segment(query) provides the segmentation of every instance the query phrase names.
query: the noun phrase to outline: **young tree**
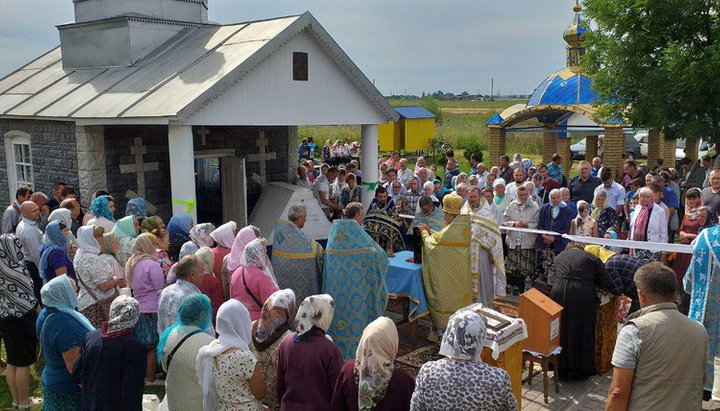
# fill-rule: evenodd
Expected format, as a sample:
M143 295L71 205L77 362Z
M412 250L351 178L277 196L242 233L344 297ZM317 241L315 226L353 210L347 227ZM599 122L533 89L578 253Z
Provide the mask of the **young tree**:
M583 61L583 69L594 78L593 87L608 103L599 112L600 116L621 118L631 124L664 131L667 138L706 137L720 143L720 21L718 15L720 0L584 0L585 15L593 22L593 31L587 34L586 43L588 49Z

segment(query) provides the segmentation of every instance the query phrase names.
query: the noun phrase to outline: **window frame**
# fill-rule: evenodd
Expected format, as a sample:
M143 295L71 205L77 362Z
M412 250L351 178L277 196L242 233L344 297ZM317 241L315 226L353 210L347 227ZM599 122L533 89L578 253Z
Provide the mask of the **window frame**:
M34 167L32 159L32 140L30 134L17 130L13 130L4 134L4 138L6 166L8 181L9 199L12 201L20 184L27 185L34 189ZM27 157L23 158L23 153L21 153L21 158L17 159L15 150L16 146L27 146ZM18 166L23 167L23 174L29 173L29 178L19 178L17 171ZM27 175L25 175L21 177L27 177Z
M300 51L294 51L292 55L292 73L293 81L300 82L309 82L309 53ZM298 66L302 64L304 62L304 72ZM305 56L301 58L300 56Z

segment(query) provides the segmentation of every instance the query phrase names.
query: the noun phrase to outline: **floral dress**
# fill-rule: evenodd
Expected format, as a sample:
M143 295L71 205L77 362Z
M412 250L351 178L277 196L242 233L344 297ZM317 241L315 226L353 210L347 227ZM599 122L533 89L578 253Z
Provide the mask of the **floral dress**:
M279 403L277 396L276 386L277 372L277 364L280 345L287 335L293 332L287 331L282 335L269 347L263 351L259 351L252 343L250 347L262 369L265 380L266 390L266 394L262 401L271 410L280 410Z
M253 374L257 360L252 352L248 351L239 350L234 352L217 356L215 360L216 364L213 370L213 374L214 384L218 399L217 408L218 411L230 410L241 411L263 411L262 402L256 398L250 389L249 381Z
M156 259L160 265L164 272L166 277L167 277L171 267L173 264L167 252L161 249L156 249L156 253L155 255Z

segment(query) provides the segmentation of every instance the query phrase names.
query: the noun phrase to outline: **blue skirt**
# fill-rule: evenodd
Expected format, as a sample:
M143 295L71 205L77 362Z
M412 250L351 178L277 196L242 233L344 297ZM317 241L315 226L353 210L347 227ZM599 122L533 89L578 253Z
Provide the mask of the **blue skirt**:
M42 411L76 411L81 409L81 391L62 393L54 393L45 391L43 395L43 400Z
M147 347L151 347L153 348L157 346L159 342L159 336L157 332L157 327L158 317L157 313L141 313L134 329L136 337Z

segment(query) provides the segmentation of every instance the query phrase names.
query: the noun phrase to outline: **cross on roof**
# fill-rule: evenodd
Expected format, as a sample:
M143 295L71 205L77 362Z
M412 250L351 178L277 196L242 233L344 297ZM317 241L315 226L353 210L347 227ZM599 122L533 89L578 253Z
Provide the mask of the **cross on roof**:
M277 153L273 152L266 152L266 147L269 141L266 139L264 131L259 131L259 137L256 142L256 144L259 149L259 153L246 156L246 162L259 162L260 164L259 176L263 184L267 182L266 176L266 172L267 160L275 160L277 157Z
M144 173L148 171L155 171L159 170L159 162L144 163L144 156L147 152L147 148L143 145L141 137L134 137L134 144L130 149L130 153L135 156L135 164L126 164L120 165L120 172L123 174L136 173L138 193L139 197L145 197L145 178Z

